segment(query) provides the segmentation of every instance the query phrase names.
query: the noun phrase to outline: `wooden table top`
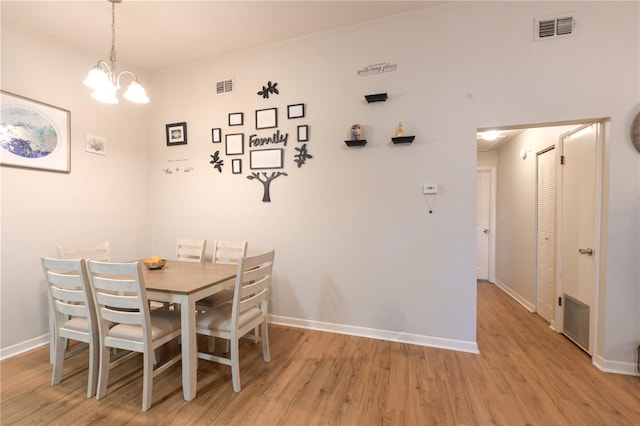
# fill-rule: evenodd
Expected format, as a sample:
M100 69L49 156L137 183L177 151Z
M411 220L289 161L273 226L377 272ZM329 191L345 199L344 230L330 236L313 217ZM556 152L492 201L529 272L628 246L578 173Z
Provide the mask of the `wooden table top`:
M143 266L145 285L148 290L182 294L190 294L207 287L222 283L223 282L235 278L237 270L237 265L218 264L199 262L167 261L166 265L162 269L154 270L150 270Z

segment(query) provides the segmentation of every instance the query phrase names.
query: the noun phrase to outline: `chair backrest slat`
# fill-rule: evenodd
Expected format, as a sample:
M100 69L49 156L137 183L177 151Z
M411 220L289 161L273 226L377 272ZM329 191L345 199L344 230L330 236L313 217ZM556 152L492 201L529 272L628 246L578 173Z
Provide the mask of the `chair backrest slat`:
M63 289L71 290L82 291L82 289L79 285L80 274L74 271L64 271L60 272L52 270L47 270L47 279L49 283L53 284L57 287Z
M72 302L75 304L79 304L86 305L86 296L83 289L74 288L66 287L59 287L55 285L50 285L49 289L54 297L54 300L60 300L68 302Z
M100 291L96 293L96 298L99 303L104 306L111 307L115 307L121 309L131 310L133 309L140 310L140 300L137 294L118 294L110 293L104 290L105 289L100 289Z
M104 320L114 323L119 323L133 325L142 325L144 322L144 318L143 314L139 311L133 311L115 310L103 307L100 311Z
M67 315L74 317L87 317L87 309L86 305L75 304L71 303L62 302L61 300L56 299L54 302L56 311L62 314Z

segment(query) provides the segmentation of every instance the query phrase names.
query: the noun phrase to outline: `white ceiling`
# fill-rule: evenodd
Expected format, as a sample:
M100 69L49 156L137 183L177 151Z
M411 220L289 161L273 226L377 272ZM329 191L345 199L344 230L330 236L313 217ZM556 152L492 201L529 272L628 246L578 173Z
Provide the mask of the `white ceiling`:
M135 69L151 71L210 58L236 51L268 45L341 27L380 19L439 5L442 1L189 1L124 0L116 6L116 43L118 60ZM108 0L64 1L13 1L1 0L0 5L1 18L74 45L101 59L108 60L111 47L111 4Z
M519 128L517 129L490 129L497 131L499 136L496 140L490 141L485 140L478 136L477 141L477 151L480 152L497 150L501 147L508 142L513 139L525 130L525 128Z

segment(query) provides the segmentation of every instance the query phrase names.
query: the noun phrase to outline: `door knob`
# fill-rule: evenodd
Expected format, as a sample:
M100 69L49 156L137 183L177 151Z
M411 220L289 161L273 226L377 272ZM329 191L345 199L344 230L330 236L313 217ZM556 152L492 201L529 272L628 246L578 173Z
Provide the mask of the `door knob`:
M488 234L489 232L489 230L488 229L484 229L483 232L483 233Z
M583 248L579 249L578 250L580 254L585 254L589 256L592 256L594 252L593 249L590 248L582 249Z

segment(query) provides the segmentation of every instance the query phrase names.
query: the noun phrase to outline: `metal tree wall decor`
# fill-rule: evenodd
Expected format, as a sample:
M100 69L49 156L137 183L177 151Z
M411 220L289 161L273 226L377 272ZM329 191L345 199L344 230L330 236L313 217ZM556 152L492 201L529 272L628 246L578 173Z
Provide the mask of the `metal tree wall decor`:
M237 110L228 114L229 119L223 122L229 127L212 127L212 143L220 143L224 137L225 147L225 152L217 151L211 156L209 162L219 173L223 172L224 156L228 156L231 165L230 170L231 175L244 175L249 180L253 180L261 183L263 187L263 193L262 202L271 202L270 190L272 182L280 176L289 176L284 170L290 164L291 159L299 168L307 164L307 160L315 158L309 153L309 124L305 122L306 112L305 103L299 102L287 105L286 121L278 120L278 113L285 109L274 105L267 108L255 108L255 122L250 123L244 118L252 116L245 111ZM271 80L256 93L264 99L268 99L272 95L279 95L278 83ZM287 131L292 126L297 132L295 152L286 151L290 140ZM249 172L243 172L243 165L248 166ZM248 126L254 127L255 131L248 129ZM293 123L288 120L299 120Z
M279 90L276 87L278 83L277 82L272 84L273 83L269 80L267 86L262 86L262 90L256 93L258 94L258 95L263 97L265 99L269 98L269 94L279 94Z
M262 172L262 176L257 172L252 172L251 175L247 176L247 179L252 180L257 180L263 184L263 189L264 189L262 202L271 202L270 195L270 185L273 180L280 176L288 176L286 172L274 172L268 176L266 172Z

